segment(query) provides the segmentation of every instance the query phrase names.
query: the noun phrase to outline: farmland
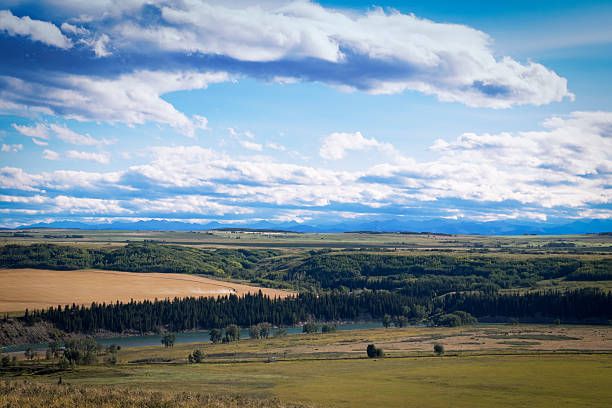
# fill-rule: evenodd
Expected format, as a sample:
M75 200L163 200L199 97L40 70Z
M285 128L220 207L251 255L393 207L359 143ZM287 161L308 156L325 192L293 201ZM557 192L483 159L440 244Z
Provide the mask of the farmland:
M44 243L69 244L84 247L119 246L137 242L144 242L214 248L280 248L285 250L311 248L357 249L355 248L391 249L395 251L420 251L442 250L455 252L487 250L495 253L522 252L534 254L565 253L601 253L612 252L612 236L599 234L551 236L526 235L516 236L492 236L424 233L368 233L364 232L332 233L312 233L272 232L243 230L229 231L218 230L185 232L177 231L139 231L44 229L19 230L18 232L0 230L0 243Z
M78 270L68 271L29 269L2 269L0 273L0 312L42 309L52 306L71 304L89 305L93 302L102 303L124 302L183 297L215 296L231 294L242 295L248 293L256 293L260 290L272 297L286 297L290 292L273 289L255 287L237 283L220 281L204 277L180 274L137 273L97 270Z

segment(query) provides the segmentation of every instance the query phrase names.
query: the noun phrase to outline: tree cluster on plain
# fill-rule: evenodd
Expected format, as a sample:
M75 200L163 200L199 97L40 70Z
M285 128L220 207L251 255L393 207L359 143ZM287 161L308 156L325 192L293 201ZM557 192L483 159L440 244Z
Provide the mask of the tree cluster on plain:
M249 329L249 334L250 338L255 339L267 339L269 336L271 332L272 325L270 323L264 322L256 325L252 325Z
M161 343L166 347L173 347L176 340L176 334L172 333L167 333L169 334L164 334L161 339Z
M338 325L336 324L324 324L321 329L322 333L333 333L337 331L338 327Z
M303 325L303 333L316 333L319 331L319 327L316 323L312 322L308 322Z
M194 363L202 363L204 359L205 355L204 354L200 349L197 349L188 355L188 359L189 363L193 364Z
M366 349L367 356L370 358L380 358L384 356L384 352L383 352L382 348L378 348L373 344L369 344Z

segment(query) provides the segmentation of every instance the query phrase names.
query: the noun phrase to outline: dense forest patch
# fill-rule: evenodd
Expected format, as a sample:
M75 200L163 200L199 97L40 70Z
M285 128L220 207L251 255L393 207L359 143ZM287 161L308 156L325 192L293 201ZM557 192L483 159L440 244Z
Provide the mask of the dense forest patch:
M145 243L131 243L122 247L111 249L88 249L71 246L47 244L19 245L7 245L0 248L0 265L7 268L31 268L65 270L73 270L90 268L136 272L184 273L250 278L256 265L261 259L277 255L281 252L275 250L243 249L228 249L208 250L172 245L161 245Z

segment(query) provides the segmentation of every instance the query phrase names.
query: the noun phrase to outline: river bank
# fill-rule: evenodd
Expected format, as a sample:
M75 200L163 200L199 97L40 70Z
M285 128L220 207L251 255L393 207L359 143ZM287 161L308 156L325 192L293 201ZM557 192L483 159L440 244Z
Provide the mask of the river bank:
M161 344L162 333L124 333L101 332L92 334L69 335L73 338L83 337L92 338L105 347L111 344L115 344L124 348L148 346L156 346ZM14 342L12 344L1 342L3 352L20 352L30 348L37 350L45 350L48 346L49 341L53 339L53 332L49 332L47 337L32 337L32 339L43 339L39 341L30 341ZM209 341L210 337L209 330L192 331L176 333L176 344L199 342ZM370 322L353 322L319 323L320 324L337 324L337 330L357 330L383 327L381 322L368 321ZM302 333L302 325L291 327L284 327L288 335ZM241 338L249 338L249 333L248 328L241 328ZM280 329L274 327L271 332L271 337ZM19 339L27 339L27 337L19 337ZM45 327L49 323L44 323ZM39 324L35 323L32 327Z

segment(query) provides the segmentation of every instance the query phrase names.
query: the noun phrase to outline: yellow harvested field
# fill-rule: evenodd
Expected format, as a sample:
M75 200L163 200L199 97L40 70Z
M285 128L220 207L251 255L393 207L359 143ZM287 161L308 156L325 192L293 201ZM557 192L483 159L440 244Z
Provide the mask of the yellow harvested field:
M98 303L119 301L128 302L132 299L136 301L182 297L216 296L230 294L243 295L249 293L256 293L260 290L265 294L272 297L285 297L294 293L287 291L251 286L190 275L153 273L138 273L98 270L85 270L63 271L31 269L0 269L0 312L21 311L27 308L31 310L75 303L89 306L94 301Z

